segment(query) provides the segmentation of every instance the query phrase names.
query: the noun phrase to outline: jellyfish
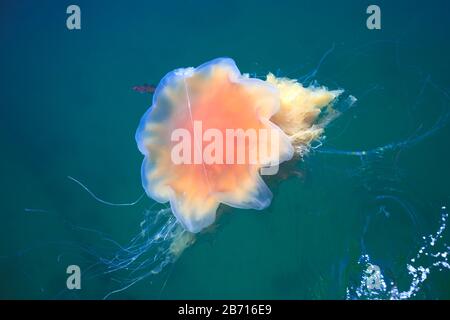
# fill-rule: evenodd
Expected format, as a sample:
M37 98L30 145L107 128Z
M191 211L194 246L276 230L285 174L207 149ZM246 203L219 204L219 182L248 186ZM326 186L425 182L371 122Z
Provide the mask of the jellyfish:
M233 60L229 58L218 58L195 68L178 69L169 73L162 79L155 92L152 105L142 118L136 133L136 142L144 157L141 174L143 187L150 198L162 203L170 203L170 208L182 226L189 232L198 233L214 223L220 203L236 208L262 210L270 204L273 195L260 175L265 172L298 154L304 154L311 142L321 137L326 121L317 122L322 110L340 95L341 91L329 91L325 87L305 88L297 81L268 74L265 81L241 74Z

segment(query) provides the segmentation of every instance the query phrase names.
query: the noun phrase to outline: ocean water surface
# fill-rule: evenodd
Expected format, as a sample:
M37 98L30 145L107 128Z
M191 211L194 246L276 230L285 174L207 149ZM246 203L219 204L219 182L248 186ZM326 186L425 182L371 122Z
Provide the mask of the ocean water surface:
M19 0L0 3L0 139L1 147L0 298L37 299L316 299L362 299L381 298L450 299L450 272L447 262L450 236L446 227L447 209L450 205L450 127L447 120L450 109L450 22L448 1L376 1L381 10L381 30L369 30L366 25L368 1L199 1L75 1L81 9L81 30L66 29L68 1L35 1ZM133 206L112 206L98 201L74 180L81 182L99 198L116 203L131 203L142 195L140 171L142 157L133 138L141 116L151 104L151 94L132 91L132 86L157 83L166 73L180 67L197 66L216 57L233 57L242 73L263 78L268 72L296 79L307 85L317 83L332 89L341 89L358 100L341 111L341 115L327 126L324 139L316 143L307 156L295 163L292 172L267 181L274 195L271 206L263 211L224 208L214 227L199 235L175 261L157 260L154 274L146 274L147 268L114 270L127 260L126 250L146 239L146 231L161 228L155 220L157 213L169 220L172 215L146 196ZM82 275L82 290L66 290L66 267L78 264ZM382 285L372 291L366 287L368 266L379 266ZM142 254L149 258L159 254L158 248L142 246ZM115 251L123 254L114 261Z

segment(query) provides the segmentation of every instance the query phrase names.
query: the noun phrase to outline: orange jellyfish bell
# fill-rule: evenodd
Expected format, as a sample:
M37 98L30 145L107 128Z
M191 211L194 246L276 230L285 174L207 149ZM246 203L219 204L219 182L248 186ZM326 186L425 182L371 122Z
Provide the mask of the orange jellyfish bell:
M145 156L142 167L142 182L148 196L161 203L170 202L172 211L184 228L191 232L198 232L212 224L215 220L217 208L222 203L238 208L253 209L264 209L270 204L273 195L259 174L274 174L278 165L282 162L291 159L294 153L294 148L288 136L277 126L269 120L280 108L279 91L276 86L268 82L242 75L231 58L218 58L195 68L177 69L167 74L161 81L154 94L152 105L142 118L136 133L136 139L139 149Z

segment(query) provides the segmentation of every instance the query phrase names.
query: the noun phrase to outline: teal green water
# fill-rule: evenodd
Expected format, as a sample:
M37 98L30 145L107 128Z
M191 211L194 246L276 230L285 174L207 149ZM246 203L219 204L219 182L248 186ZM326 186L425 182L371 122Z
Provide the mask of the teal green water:
M77 185L67 179L68 174L81 180L100 197L113 202L132 202L143 192L140 181L141 156L135 144L134 134L140 118L151 103L151 95L135 93L131 86L158 82L167 72L180 67L195 66L217 57L233 57L241 71L263 75L270 71L297 79L315 69L326 52L334 47L317 70L315 80L331 89L343 88L359 101L327 128L324 145L296 164L298 174L268 181L275 196L271 206L261 212L226 208L211 231L198 236L195 244L186 249L176 262L162 271L111 297L129 299L345 299L347 288L356 284L362 274L357 262L362 254L369 254L387 278L406 291L411 281L405 266L422 246L422 236L435 232L440 226L441 206L450 204L450 154L449 149L450 127L445 125L420 141L364 158L325 153L319 150L369 150L427 132L449 107L450 74L449 5L447 1L377 1L382 13L382 30L366 29L367 1L203 1L137 2L77 1L82 13L82 30L69 32L65 27L67 1L20 1L0 3L0 139L1 147L0 298L66 299L99 298L120 286L109 273L92 278L84 277L95 259L80 248L90 245L100 257L105 243L79 228L87 228L103 232L119 243L125 244L139 232L143 214L154 202L149 198L132 207L110 207L98 203ZM433 269L415 297L429 299L450 299L450 271ZM66 266L78 264L82 271L82 290L66 291ZM444 251L450 235L445 234L434 249Z

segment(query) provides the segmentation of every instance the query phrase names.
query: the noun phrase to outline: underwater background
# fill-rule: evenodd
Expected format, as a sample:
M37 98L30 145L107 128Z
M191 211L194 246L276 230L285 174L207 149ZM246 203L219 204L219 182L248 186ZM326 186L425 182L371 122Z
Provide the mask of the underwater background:
M102 256L105 238L125 245L139 230L146 211L154 207L154 201L146 197L134 206L113 207L100 203L67 176L76 177L98 196L112 202L132 202L142 194L140 171L142 156L135 145L134 134L141 116L151 104L151 95L132 91L133 85L156 84L167 72L180 67L197 66L216 57L233 57L241 71L262 78L268 73L317 82L331 89L343 89L358 100L325 129L326 138L289 172L267 181L275 196L269 209L259 211L224 208L214 227L202 234L177 259L162 270L113 295L111 299L346 299L375 297L358 290L367 257L380 268L388 286L392 282L401 291L409 290L413 280L407 266L428 242L427 254L416 264L425 267L446 256L450 234L443 228L442 238L435 242L426 237L443 227L446 209L450 204L450 127L445 120L450 108L450 3L446 1L246 1L238 0L216 1L30 1L0 1L0 156L1 180L0 241L0 299L100 299L122 285L113 275L101 272L95 277L84 277L86 269ZM430 271L413 298L426 299L450 299L450 271L442 264ZM67 265L79 264L82 274L82 290L66 290ZM66 7L73 3L81 7L81 30L66 29ZM366 9L371 3L381 7L381 30L368 30ZM389 291L377 297L394 298ZM99 249L86 252L86 247Z

